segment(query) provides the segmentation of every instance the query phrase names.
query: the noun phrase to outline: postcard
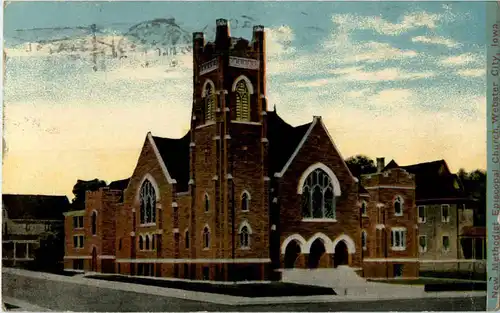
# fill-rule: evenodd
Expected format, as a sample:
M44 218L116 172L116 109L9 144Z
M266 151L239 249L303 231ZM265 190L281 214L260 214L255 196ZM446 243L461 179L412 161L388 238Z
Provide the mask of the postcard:
M380 2L171 1L46 1L42 2L6 1L3 10L2 271L2 304L5 311L153 312L172 311L491 311L499 308L500 194L499 98L500 48L500 6L495 2Z

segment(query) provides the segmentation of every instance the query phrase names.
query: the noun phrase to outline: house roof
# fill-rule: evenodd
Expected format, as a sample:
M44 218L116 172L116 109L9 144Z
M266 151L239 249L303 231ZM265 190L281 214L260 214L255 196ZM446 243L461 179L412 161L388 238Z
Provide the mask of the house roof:
M128 185L130 178L126 178L128 179L125 179L113 181L108 185L109 189L114 190L121 190L121 191L125 190Z
M177 181L177 192L181 192L189 190L188 189L190 158L190 130L181 138L175 139L152 136L153 139L157 147L161 157L171 177Z
M267 114L268 117L267 138L269 142L269 172L273 178L273 174L282 170L286 163L292 155L302 139L305 135L312 123L313 122L294 127L287 123L278 115L276 111L268 111Z
M8 194L4 194L2 197L2 206L7 212L8 219L58 219L63 220L64 218L63 213L69 210L70 202L66 196L40 195L30 195Z
M445 160L439 160L404 166L400 166L393 160L383 169L399 168L403 169L410 173L415 175L416 189L416 200L441 199L466 199L467 197L457 175L450 173L450 172Z

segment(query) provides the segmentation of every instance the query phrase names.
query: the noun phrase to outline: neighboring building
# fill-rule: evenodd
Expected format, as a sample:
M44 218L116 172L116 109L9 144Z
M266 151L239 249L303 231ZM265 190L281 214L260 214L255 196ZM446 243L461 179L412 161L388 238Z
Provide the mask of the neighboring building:
M473 227L473 217L475 205L475 201L466 195L461 182L457 175L450 172L449 168L444 160L429 162L406 166L400 166L393 160L387 165L386 169L403 169L415 175L416 179L416 201L419 231L418 245L421 270L449 270L458 269L462 270L469 269L474 266L472 259L485 260L485 234L484 229Z
M279 279L279 269L294 267L301 268L334 267L341 265L364 269L367 276L418 276L418 263L403 264L396 259L416 259L414 195L414 178L403 170L396 170L367 179L369 191L365 190L349 170L320 117L314 117L311 123L295 127L288 124L274 111L267 111L264 27L254 26L252 40L230 37L227 20L219 19L214 42L205 43L203 33L193 33L193 98L190 130L180 139L162 138L147 134L137 164L129 181L87 193L85 210L68 213L66 217L66 268L82 268L88 271L114 271L123 274L214 280L258 280ZM383 243L377 228L393 232L393 237L383 235L386 247L393 240L392 251L382 255L377 249ZM386 206L382 220L375 213L380 203ZM364 204L369 212L367 217L361 217ZM371 259L363 265L364 254ZM397 215L389 209L397 207Z
M69 207L69 202L66 196L31 195L3 194L2 199L2 264L5 266L19 266L35 260L35 251L40 247L40 242L46 234L54 234L62 239L64 218L63 213L67 211ZM61 244L60 248L61 252L61 257L64 246Z
M85 203L85 209L65 213L65 240L66 246L64 259L65 269L84 270L95 272L114 272L116 221L116 210L119 210L119 205L122 200L123 192L129 181L128 179L111 182L108 186L95 191L90 191L86 192Z
M384 169L384 158L377 158L377 172L361 176L362 184L369 194L369 199L363 201L362 208L367 207L362 214L363 221L362 225L366 243L363 256L364 264L364 275L370 277L399 277L406 276L419 277L418 248L418 238L417 215L415 209L415 191L416 187L414 175L401 168Z

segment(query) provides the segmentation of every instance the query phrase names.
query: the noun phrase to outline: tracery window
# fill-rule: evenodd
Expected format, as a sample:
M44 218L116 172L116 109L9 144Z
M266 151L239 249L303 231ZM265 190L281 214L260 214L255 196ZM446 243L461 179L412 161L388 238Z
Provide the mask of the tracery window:
M147 235L144 237L146 238L145 241L145 248L146 250L150 250L150 237L151 236Z
M215 118L216 100L216 96L213 85L209 83L206 85L205 104L205 118L207 121L216 119Z
M302 190L302 212L304 218L326 218L333 219L337 216L335 210L336 204L334 195L333 186L331 179L325 171L318 168L309 174L304 183Z
M243 226L240 231L239 233L240 237L240 244L241 248L248 248L249 246L249 240L250 234L249 230L247 226Z
M236 94L236 120L245 121L250 121L250 95L248 87L246 82L243 79L237 82L235 90Z
M144 248L143 236L141 236L143 235L139 236L139 250L143 250Z
M153 186L149 180L145 180L141 188L140 197L140 218L141 224L154 223L156 222L156 197L155 190Z

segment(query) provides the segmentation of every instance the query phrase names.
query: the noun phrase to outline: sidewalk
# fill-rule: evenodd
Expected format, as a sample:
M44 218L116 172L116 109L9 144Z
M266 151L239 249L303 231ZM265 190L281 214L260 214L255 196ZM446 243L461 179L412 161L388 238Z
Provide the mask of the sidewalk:
M22 300L9 297L5 296L2 296L2 302L5 307L5 303L18 307L19 308L10 309L6 308L8 312L24 312L28 311L41 312L48 312L52 310L35 305L34 305Z
M46 273L10 268L3 268L2 272L15 275L61 282L79 284L103 288L133 292L189 300L206 302L218 304L233 305L285 304L302 303L318 303L333 302L362 301L393 300L398 300L438 298L455 298L477 296L485 296L487 292L434 292L421 295L410 294L406 295L394 295L389 291L387 295L383 296L377 295L358 295L350 296L338 295L290 297L263 297L255 298L241 297L210 293L198 292L176 289L127 283L116 282L86 278L79 276L75 276L71 277Z

